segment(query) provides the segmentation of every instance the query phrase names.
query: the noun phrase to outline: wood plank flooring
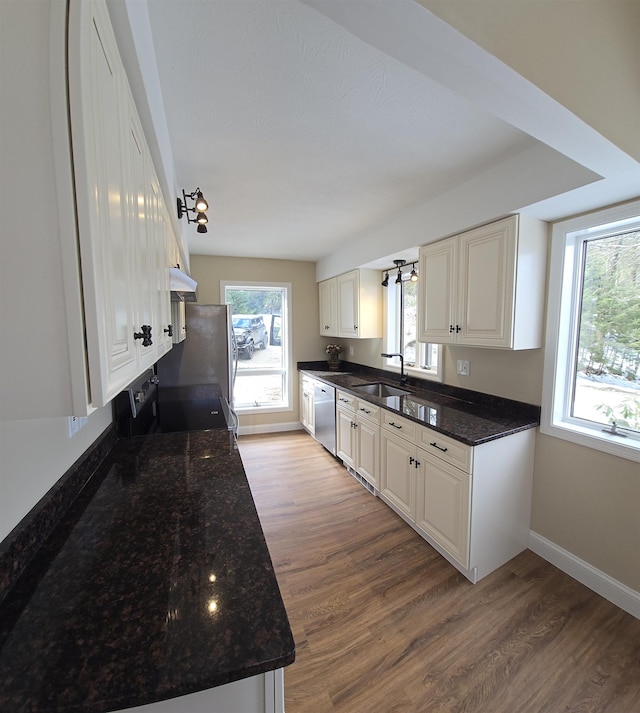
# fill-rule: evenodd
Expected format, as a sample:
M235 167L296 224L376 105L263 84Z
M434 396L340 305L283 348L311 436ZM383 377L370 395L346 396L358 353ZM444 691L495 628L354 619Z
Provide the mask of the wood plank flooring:
M239 445L289 616L297 647L296 663L285 669L286 713L560 713L640 713L640 621L611 604L528 550L473 586L377 498L368 493L345 469L305 432L239 437Z

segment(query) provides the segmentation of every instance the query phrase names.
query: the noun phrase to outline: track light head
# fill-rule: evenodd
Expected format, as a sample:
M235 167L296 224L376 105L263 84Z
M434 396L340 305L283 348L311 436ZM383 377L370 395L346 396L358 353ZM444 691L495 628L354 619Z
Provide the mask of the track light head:
M209 207L208 203L204 198L202 192L198 189L196 192L196 198L195 207L197 211L202 212L207 211Z

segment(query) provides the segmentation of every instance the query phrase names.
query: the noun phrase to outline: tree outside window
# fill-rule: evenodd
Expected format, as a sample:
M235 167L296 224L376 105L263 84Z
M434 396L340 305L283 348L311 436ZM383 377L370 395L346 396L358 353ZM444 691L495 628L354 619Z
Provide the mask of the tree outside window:
M640 200L554 223L552 233L541 428L543 433L640 462Z
M573 385L572 416L604 424L615 423L617 428L627 428L640 432L640 231L630 231L607 237L584 241L582 245L582 282L576 363Z

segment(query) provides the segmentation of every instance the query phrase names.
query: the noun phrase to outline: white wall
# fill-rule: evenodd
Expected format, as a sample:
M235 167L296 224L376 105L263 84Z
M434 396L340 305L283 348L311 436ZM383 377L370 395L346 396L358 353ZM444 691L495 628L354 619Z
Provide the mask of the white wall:
M640 161L640 132L637 125L640 112L640 46L638 42L638 29L640 25L640 3L635 0L520 0L516 2L501 0L417 0L425 7L521 74L631 156Z
M108 406L93 413L83 428L69 439L67 418L38 419L23 421L0 422L0 540L4 538L111 423L111 407Z
M220 302L220 281L281 282L291 283L291 305L293 369L292 382L292 407L290 411L267 414L241 414L240 419L241 429L265 429L300 423L298 373L295 367L297 361L325 360L324 341L320 336L318 326L319 318L318 289L315 279L315 263L296 261L191 255L191 274L198 283L198 301L203 304Z

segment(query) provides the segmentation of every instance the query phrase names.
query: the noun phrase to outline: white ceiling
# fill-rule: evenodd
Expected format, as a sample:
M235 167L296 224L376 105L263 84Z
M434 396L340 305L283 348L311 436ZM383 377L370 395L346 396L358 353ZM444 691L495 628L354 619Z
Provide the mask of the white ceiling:
M417 205L430 201L511 160L544 145L517 121L502 119L469 92L464 96L441 79L454 66L445 56L426 70L401 57L412 41L408 32L406 46L398 28L367 28L396 38L398 52L378 48L373 40L361 38L337 15L347 7L355 11L358 0L306 0L151 0L147 6L177 183L188 192L199 186L210 203L208 233L200 236L191 225L186 230L190 253L308 260L317 261ZM362 18L392 9L394 22L404 13L410 25L414 13L429 14L411 0L372 0L361 8ZM553 177L540 177L541 191L532 191L532 203L566 190L566 182L556 191ZM394 256L411 258L416 251L399 243Z

